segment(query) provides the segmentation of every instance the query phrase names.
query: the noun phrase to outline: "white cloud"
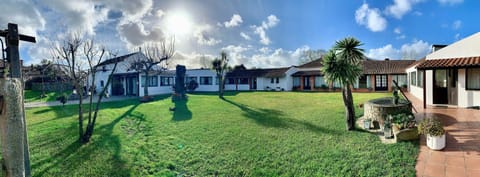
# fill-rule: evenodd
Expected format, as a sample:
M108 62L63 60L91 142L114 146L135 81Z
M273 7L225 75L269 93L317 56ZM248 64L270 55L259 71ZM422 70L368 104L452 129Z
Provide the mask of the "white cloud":
M440 4L445 5L452 5L459 4L463 3L463 0L437 0Z
M394 29L394 33L399 34L401 34L401 29L397 27L397 28Z
M379 9L375 8L370 9L367 3L364 3L361 7L356 10L355 15L356 22L361 25L365 25L368 29L374 32L376 32L383 31L387 26L387 22L385 18L381 16Z
M422 0L394 0L394 4L390 5L391 6L386 7L385 11L388 15L392 15L394 17L398 19L401 19L404 15L412 10L412 6L418 3L424 1Z
M456 33L454 37L456 39L454 40L459 40L460 38L460 34L458 33Z
M18 24L19 32L22 34L36 36L38 31L44 31L46 22L44 18L37 8L33 4L33 2L29 1L3 0L0 6L0 11L3 15L0 15L0 29L7 29L7 23L14 23Z
M211 31L213 30L212 26L205 24L206 25L197 26L197 27L193 34L196 39L198 44L203 45L212 46L217 44L221 42L221 40L216 39L210 36Z
M404 39L406 38L406 35L402 34L396 37L397 40Z
M462 21L458 20L454 21L452 24L452 28L455 30L460 29L462 25Z
M229 21L224 22L225 27L228 28L238 26L243 22L242 17L238 14L234 14L231 18L231 20Z
M400 49L395 48L390 44L384 46L380 48L372 49L368 50L367 55L367 57L374 59L382 59L386 58L397 59L418 59L427 55L430 51L430 44L422 40L416 40L411 43L403 44Z
M245 33L243 31L242 33L241 31L240 36L246 40L251 40L251 37Z
M208 54L202 54L194 52L190 53L185 53L181 51L176 51L175 55L173 56L169 62L168 67L168 68L173 69L177 64L184 65L189 69L191 69L205 67L207 67L203 65L208 65L208 63L203 63L206 61L212 61L216 56Z
M75 1L53 0L43 0L44 4L45 4L52 10L59 13L60 18L62 19L61 24L66 26L69 33L78 33L82 34L85 33L89 35L95 35L95 27L100 23L107 20L108 11L110 11L105 7L97 6L94 2L90 1Z
M139 22L135 23L136 22L131 22L129 23L120 25L116 28L122 40L126 42L130 46L126 48L131 48L135 46L139 46L145 43L163 40L165 36L163 32L160 28L152 28L149 30L145 29L145 27L143 23Z
M267 21L262 21L262 24L259 26L252 26L253 30L254 28L254 33L258 35L260 39L260 43L265 45L269 45L271 42L270 38L267 36L266 31L267 30L271 28L276 26L279 22L280 21L275 15L271 15L267 17Z
M153 2L152 0L133 1L131 0L99 0L98 2L105 5L110 9L116 11L121 12L123 16L122 17L122 23L126 23L129 21L139 21L152 10ZM159 12L157 10L156 15L159 15Z

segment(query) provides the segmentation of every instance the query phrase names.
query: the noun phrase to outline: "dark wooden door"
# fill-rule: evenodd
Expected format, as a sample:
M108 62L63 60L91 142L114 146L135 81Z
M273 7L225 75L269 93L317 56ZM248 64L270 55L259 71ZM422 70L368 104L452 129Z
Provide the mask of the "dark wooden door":
M375 91L386 91L388 90L388 86L387 75L375 75Z
M448 104L448 74L447 70L443 69L438 69L440 70L434 70L433 89L433 104Z

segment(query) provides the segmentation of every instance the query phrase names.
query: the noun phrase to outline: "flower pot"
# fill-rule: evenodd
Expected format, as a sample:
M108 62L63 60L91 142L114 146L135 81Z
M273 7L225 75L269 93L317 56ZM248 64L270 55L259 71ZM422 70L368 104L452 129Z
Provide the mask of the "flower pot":
M371 120L365 120L363 121L364 125L363 123L364 126L364 129L370 129L371 124Z
M384 131L384 137L387 139L389 139L393 137L392 130L392 128L388 126L384 126L383 133Z
M435 150L439 150L443 149L446 145L446 138L445 134L444 134L440 136L431 136L429 133L426 137L427 145L430 149Z

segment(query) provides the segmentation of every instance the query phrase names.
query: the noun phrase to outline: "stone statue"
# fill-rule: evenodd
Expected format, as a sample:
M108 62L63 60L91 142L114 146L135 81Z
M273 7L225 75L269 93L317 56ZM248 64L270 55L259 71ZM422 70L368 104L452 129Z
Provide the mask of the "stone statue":
M173 94L172 99L173 101L181 99L185 99L186 97L185 83L186 67L183 65L177 65L176 68L176 76L175 81L174 96Z

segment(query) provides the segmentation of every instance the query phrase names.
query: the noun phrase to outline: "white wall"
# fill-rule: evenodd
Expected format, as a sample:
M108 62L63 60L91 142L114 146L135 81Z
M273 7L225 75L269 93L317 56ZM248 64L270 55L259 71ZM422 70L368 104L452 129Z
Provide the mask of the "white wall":
M406 69L407 75L407 79L409 91L410 94L421 100L423 100L423 89L424 88L412 85L411 84L410 78L411 80L410 72L414 72L414 71L418 73L417 69L415 67L417 66L413 66L411 67ZM428 80L427 81L428 83Z
M290 76L298 71L298 68L292 67L288 69L285 73L286 77L285 75L285 88L283 88L287 91L291 91L293 88L293 78L294 77Z
M464 69L459 69L458 72L458 105L459 107L463 107L480 106L480 91L468 90L466 90L466 70Z
M218 91L219 86L215 83L217 82L216 74L214 71L207 69L194 69L190 70L187 70L186 73L186 77L197 77L198 87L195 91L200 91L211 92ZM212 84L210 85L204 85L200 84L200 77L211 77L212 79Z
M461 57L480 56L480 44L479 46L480 38L480 32L478 32L461 40L441 49L426 56L426 60L433 59L458 58Z

